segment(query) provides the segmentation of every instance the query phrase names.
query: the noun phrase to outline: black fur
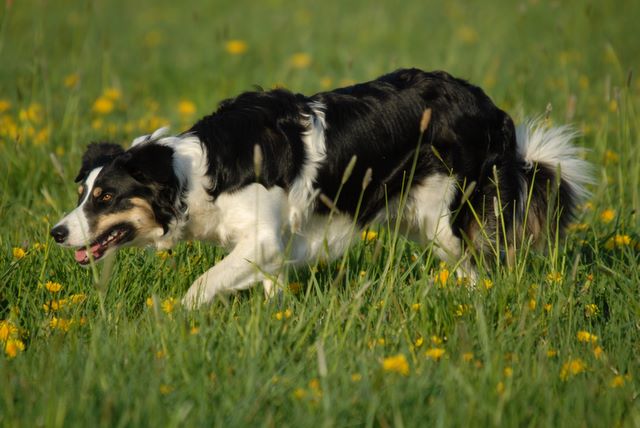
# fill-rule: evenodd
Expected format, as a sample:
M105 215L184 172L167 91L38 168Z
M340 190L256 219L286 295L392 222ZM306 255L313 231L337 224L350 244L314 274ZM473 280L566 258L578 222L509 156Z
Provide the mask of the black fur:
M118 156L124 152L124 150L120 145L107 142L98 142L89 144L82 158L82 165L75 179L76 183L84 180L90 172L92 170L98 167L103 166L109 163Z

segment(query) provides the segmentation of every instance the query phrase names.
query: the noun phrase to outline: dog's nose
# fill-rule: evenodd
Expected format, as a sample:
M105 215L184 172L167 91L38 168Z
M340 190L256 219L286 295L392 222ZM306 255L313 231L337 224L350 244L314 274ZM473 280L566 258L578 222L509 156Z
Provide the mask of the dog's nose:
M58 225L51 229L50 234L54 239L57 243L63 243L67 238L69 234L69 232L68 228L64 225Z

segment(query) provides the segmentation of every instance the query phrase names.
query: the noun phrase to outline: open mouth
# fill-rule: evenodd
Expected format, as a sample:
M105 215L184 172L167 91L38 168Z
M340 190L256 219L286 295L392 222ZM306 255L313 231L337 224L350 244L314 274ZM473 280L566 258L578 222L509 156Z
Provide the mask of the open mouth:
M84 265L90 264L91 256L95 262L99 260L106 254L106 251L130 240L133 235L133 230L131 226L120 224L110 228L91 244L87 246L79 248L75 251L75 259L79 264Z

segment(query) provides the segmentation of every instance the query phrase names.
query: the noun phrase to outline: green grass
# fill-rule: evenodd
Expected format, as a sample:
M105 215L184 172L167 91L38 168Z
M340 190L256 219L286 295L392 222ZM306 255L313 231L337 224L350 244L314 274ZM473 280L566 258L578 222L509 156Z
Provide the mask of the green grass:
M634 33L640 14L640 2L525 1L439 2L410 1L377 6L367 1L332 2L226 1L215 5L148 0L142 1L6 1L0 7L0 316L0 345L0 423L4 426L218 426L419 425L598 426L639 425L640 347L639 228L640 186L638 44ZM73 180L87 142L106 138L125 143L154 126L171 123L176 132L213 109L220 100L256 86L283 85L295 91L311 93L350 82L366 80L402 66L447 70L483 86L496 103L519 120L549 112L554 123L573 122L585 135L578 142L586 148L598 182L575 230L546 254L521 254L514 271L502 266L480 274L493 285L470 290L447 276L430 251L402 241L395 249L385 228L373 241L358 243L348 256L343 275L336 264L297 270L289 280L301 285L266 303L259 288L215 301L209 308L191 313L168 306L223 252L203 243L182 244L171 254L157 254L152 250L121 251L110 275L77 267L70 252L54 246L47 229L76 202ZM118 89L111 113L94 112L94 103L109 89ZM384 359L402 354L408 363L395 366L406 374L384 369ZM244 40L246 52L234 56L225 50L227 40ZM195 104L196 113L178 112L181 100ZM581 330L597 336L595 343L578 341ZM297 69L291 59L296 52L308 55ZM446 351L439 361L425 354L434 348ZM45 288L48 280L63 285L57 294ZM53 311L51 300L66 299L67 304Z

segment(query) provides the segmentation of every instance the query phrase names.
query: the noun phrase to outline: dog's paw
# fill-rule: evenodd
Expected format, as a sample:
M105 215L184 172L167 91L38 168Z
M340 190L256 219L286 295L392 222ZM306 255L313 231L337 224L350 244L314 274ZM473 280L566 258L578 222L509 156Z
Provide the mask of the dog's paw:
M194 310L198 308L203 305L206 301L204 294L201 290L200 287L192 286L181 300L182 307L188 310Z

